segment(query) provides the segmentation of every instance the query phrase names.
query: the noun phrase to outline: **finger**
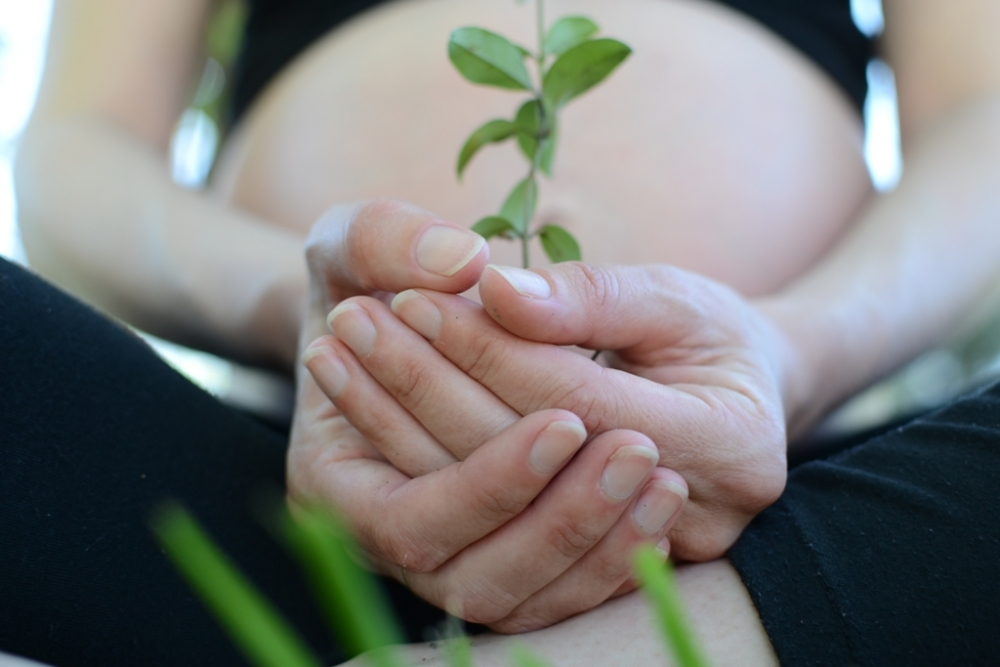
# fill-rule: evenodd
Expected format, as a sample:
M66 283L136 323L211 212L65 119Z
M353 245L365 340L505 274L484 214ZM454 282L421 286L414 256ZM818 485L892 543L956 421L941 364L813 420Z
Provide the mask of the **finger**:
M512 334L487 315L483 307L459 296L423 290L409 290L399 294L393 303L399 318L430 341L431 345L456 366L521 414L547 408L562 408L580 416L590 433L598 433L614 428L626 428L645 433L662 433L663 414L669 414L676 431L681 433L708 413L707 403L696 396L613 369L603 367L580 354L548 344L524 340ZM429 316L413 317L412 312L418 302L423 310L437 309L442 326L432 329L424 325ZM403 298L409 309L395 307Z
M456 367L409 327L402 323L382 302L366 297L359 297L338 305L329 315L330 327L337 337L353 351L354 355L372 377L435 438L459 459L464 459L484 442L495 436L519 419L520 415L487 389ZM425 328L435 326L434 322L424 322ZM420 313L410 313L419 318ZM403 304L403 310L411 311Z
M302 361L319 387L349 422L396 468L410 477L417 477L443 468L455 462L456 458L444 447L378 383L373 379L343 344L330 335L313 342L302 355Z
M729 317L712 317L716 311L731 314L729 289L670 266L593 266L576 261L533 270L487 265L480 280L480 294L485 308L503 327L522 338L561 345L576 345L597 350L620 350L636 357L671 346L682 345L693 331L699 334L698 345L709 346L713 342L704 338L714 332L718 338L735 332L704 327L703 323L711 319L717 326L727 321Z
M504 618L522 602L560 576L604 538L651 475L659 458L656 449L646 436L630 431L615 431L596 437L546 489L537 500L516 519L464 550L437 572L417 576L409 575L408 581L413 591L469 621L487 623Z
M546 627L571 616L593 608L621 592L634 588L632 561L633 552L641 545L663 543L668 551L669 543L664 537L680 516L687 498L687 487L682 477L673 471L658 467L640 495L601 541L559 577L522 603L506 617L489 625L495 631L506 633L524 632Z
M363 547L391 563L416 572L430 572L472 543L493 532L525 509L581 446L587 435L578 418L564 411L549 410L526 416L478 449L467 460L415 479L409 479L387 463L372 460L320 461L308 471L319 499L329 498L350 521Z
M324 213L313 227L306 245L306 257L315 282L327 290L328 307L350 296L380 291L397 292L410 287L421 286L447 292L461 292L474 285L490 254L484 239L468 229L443 220L409 203L390 199L380 199L352 205L335 206Z

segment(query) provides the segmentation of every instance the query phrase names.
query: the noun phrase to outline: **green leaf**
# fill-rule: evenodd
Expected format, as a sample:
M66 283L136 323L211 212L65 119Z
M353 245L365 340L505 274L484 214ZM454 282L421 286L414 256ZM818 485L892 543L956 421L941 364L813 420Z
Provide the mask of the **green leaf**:
M543 660L530 651L527 647L520 643L516 643L510 650L510 658L515 667L550 667L548 662Z
M502 217L496 216L489 216L481 219L472 226L471 230L487 239L497 236L510 236L517 231L512 223L508 220Z
M583 42L563 53L553 64L545 75L543 85L543 97L548 109L558 109L569 101L597 84L610 74L631 52L630 48L617 40L609 39L597 39Z
M448 44L449 57L456 68L470 82L516 90L531 90L531 82L524 64L521 50L505 38L495 33L474 27L463 27L452 32Z
M397 667L402 663L391 645L403 643L403 634L396 623L386 596L373 576L358 565L360 551L346 529L332 515L317 509L304 509L293 518L287 512L283 512L280 521L281 533L302 564L342 646L353 654L367 653L367 660L378 667Z
M680 667L708 667L695 640L685 617L669 562L664 563L653 547L646 546L637 550L633 558L634 569L643 591L653 604L655 614L666 644L674 654Z
M460 151L457 166L457 173L459 178L463 176L464 169L471 159L481 148L489 143L499 143L511 137L518 129L518 125L508 120L498 119L487 122L472 133Z
M520 149L530 162L534 159L534 153L537 142L536 137L540 120L539 103L533 99L526 102L519 108L515 118L515 123L518 128L517 141Z
M169 503L160 508L152 519L153 532L169 558L249 660L259 667L320 667L320 663L296 632L226 557L190 514L177 503Z
M568 16L560 19L551 26L544 40L544 51L546 55L559 55L585 41L599 30L598 26L588 18L580 16Z
M582 261L581 253L579 245L573 236L562 227L555 225L546 225L538 231L539 239L543 248L550 260L554 263L569 261Z
M537 143L538 126L541 120L540 106L536 100L529 100L520 107L514 120L517 127L517 139L518 145L522 152L530 162L534 160L534 154ZM556 140L557 128L554 117L549 116L549 134L543 141L540 167L546 175L551 176Z
M537 184L533 177L528 177L518 183L507 198L501 208L499 216L509 221L514 230L520 235L524 235L534 215L537 199Z

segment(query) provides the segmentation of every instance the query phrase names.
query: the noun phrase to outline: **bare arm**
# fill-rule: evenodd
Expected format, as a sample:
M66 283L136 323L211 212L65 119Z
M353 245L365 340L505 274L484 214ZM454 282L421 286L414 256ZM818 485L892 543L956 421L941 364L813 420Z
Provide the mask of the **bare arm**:
M127 0L90 0L86 2L57 2L40 98L18 153L16 181L23 237L32 265L46 276L107 311L153 333L199 347L286 369L292 366L305 291L306 279L301 236L173 185L168 172L166 153L171 131L194 86L201 59L200 45L212 4L209 0L134 3Z
M977 325L1000 282L1000 81L1000 6L987 0L965 0L943 3L926 0L887 0L886 54L897 73L906 164L904 177L896 191L877 199L852 231L825 260L787 290L762 304L763 309L779 321L793 340L796 358L790 361L784 397L791 433L799 432L840 401L921 352Z

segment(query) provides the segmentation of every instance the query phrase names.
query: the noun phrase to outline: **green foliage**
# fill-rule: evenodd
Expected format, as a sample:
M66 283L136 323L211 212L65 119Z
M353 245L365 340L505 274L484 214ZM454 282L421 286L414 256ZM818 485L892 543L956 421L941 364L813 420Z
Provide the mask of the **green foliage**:
M500 119L487 122L472 133L460 152L456 169L460 179L465 167L474 155L484 146L490 143L499 143L511 137L518 129L518 123Z
M523 61L528 51L522 47L516 46L500 35L480 28L464 27L452 32L448 45L448 54L453 64L466 79L474 83L515 90L532 90L531 81Z
M522 644L515 644L510 651L511 660L515 667L550 667L548 663L535 655Z
M652 603L664 641L671 649L680 667L707 667L708 664L694 639L686 619L669 562L664 563L653 547L643 547L636 551L633 559L636 575L644 592Z
M377 667L397 667L400 662L394 651L385 647L403 643L403 634L396 622L387 599L371 574L359 566L360 553L346 528L330 514L316 509L303 509L294 516L282 511L279 519L280 533L300 561L341 645L348 653L356 655L369 652L368 660Z
M562 54L553 64L544 77L543 96L546 107L551 110L558 109L574 98L601 82L622 62L630 55L631 49L621 42L611 39L596 39L582 42Z
M537 202L537 183L533 175L529 176L519 182L510 193L502 206L499 217L509 221L513 230L520 236L525 236L529 222L533 218Z
M567 103L601 82L631 53L629 47L613 39L593 39L599 29L596 23L581 15L560 18L545 32L542 18L543 0L536 0L539 41L535 55L495 33L476 27L464 27L452 32L448 46L449 58L462 75L471 82L513 90L531 91L532 97L521 104L512 120L500 119L489 121L473 132L460 151L456 170L460 179L471 158L486 144L503 142L515 136L520 150L529 163L529 173L514 189L504 202L498 216L487 216L471 228L487 238L494 236L512 237L521 240L523 266L528 267L528 240L537 234L545 252L553 262L579 260L581 256L579 245L568 231L550 223L535 232L530 231L537 201L536 171L551 177L557 140L558 113ZM539 86L532 84L523 60L533 54ZM555 57L550 68L546 62Z
M471 227L473 231L487 239L497 236L503 236L507 238L513 238L513 233L517 233L510 221L499 216L488 216L480 220Z
M560 55L566 51L578 45L599 31L599 27L587 17L574 16L572 17L564 17L555 22L549 30L544 41L544 51L546 55Z
M473 658L471 640L464 632L464 624L462 620L450 615L439 625L429 633L431 641L435 641L439 643L445 654L449 667L473 667Z
M154 533L170 559L184 578L214 614L235 643L252 663L260 667L320 667L320 662L293 629L226 557L187 511L174 502L159 508L152 521Z
M574 237L561 227L552 224L543 226L539 231L538 235L543 248L550 260L554 263L569 261L581 261L581 252L578 244Z

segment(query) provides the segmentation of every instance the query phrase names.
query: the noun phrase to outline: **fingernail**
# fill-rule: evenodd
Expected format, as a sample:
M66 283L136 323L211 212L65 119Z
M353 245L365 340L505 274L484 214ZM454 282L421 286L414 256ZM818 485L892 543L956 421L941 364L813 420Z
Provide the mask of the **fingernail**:
M467 265L479 252L485 243L484 238L470 231L439 225L431 227L424 232L417 245L416 258L420 267L432 273L447 277L452 276Z
M347 369L334 352L325 346L321 345L316 347L310 347L301 356L302 363L306 366L325 394L331 397L337 396L343 392L346 387L349 376Z
M670 550L670 543L669 538L665 537L659 542L657 544L654 548L657 553L665 563L668 558Z
M673 484L657 482L651 485L645 490L633 509L633 516L640 529L648 535L654 535L660 533L669 520L680 510L687 496L686 490L681 496L678 492L678 487Z
M355 303L349 302L338 305L329 315L327 320L330 330L358 356L362 356L370 354L374 348L376 336L376 328L365 310Z
M548 282L541 276L531 271L509 267L502 267L495 265L487 265L502 277L520 294L527 297L543 299L551 297L551 288Z
M440 333L442 322L442 316L436 305L429 299L413 290L407 290L396 295L390 305L391 311L413 330L429 340L436 340Z
M611 457L603 473L600 484L602 489L607 495L616 500L623 500L629 497L634 493L638 486L654 468L659 458L657 450L651 446L639 445L629 445L621 448Z
M549 474L558 468L578 450L586 438L587 434L583 426L575 422L563 421L557 421L552 423L541 432L533 445L529 454L528 463L533 470L540 474Z

